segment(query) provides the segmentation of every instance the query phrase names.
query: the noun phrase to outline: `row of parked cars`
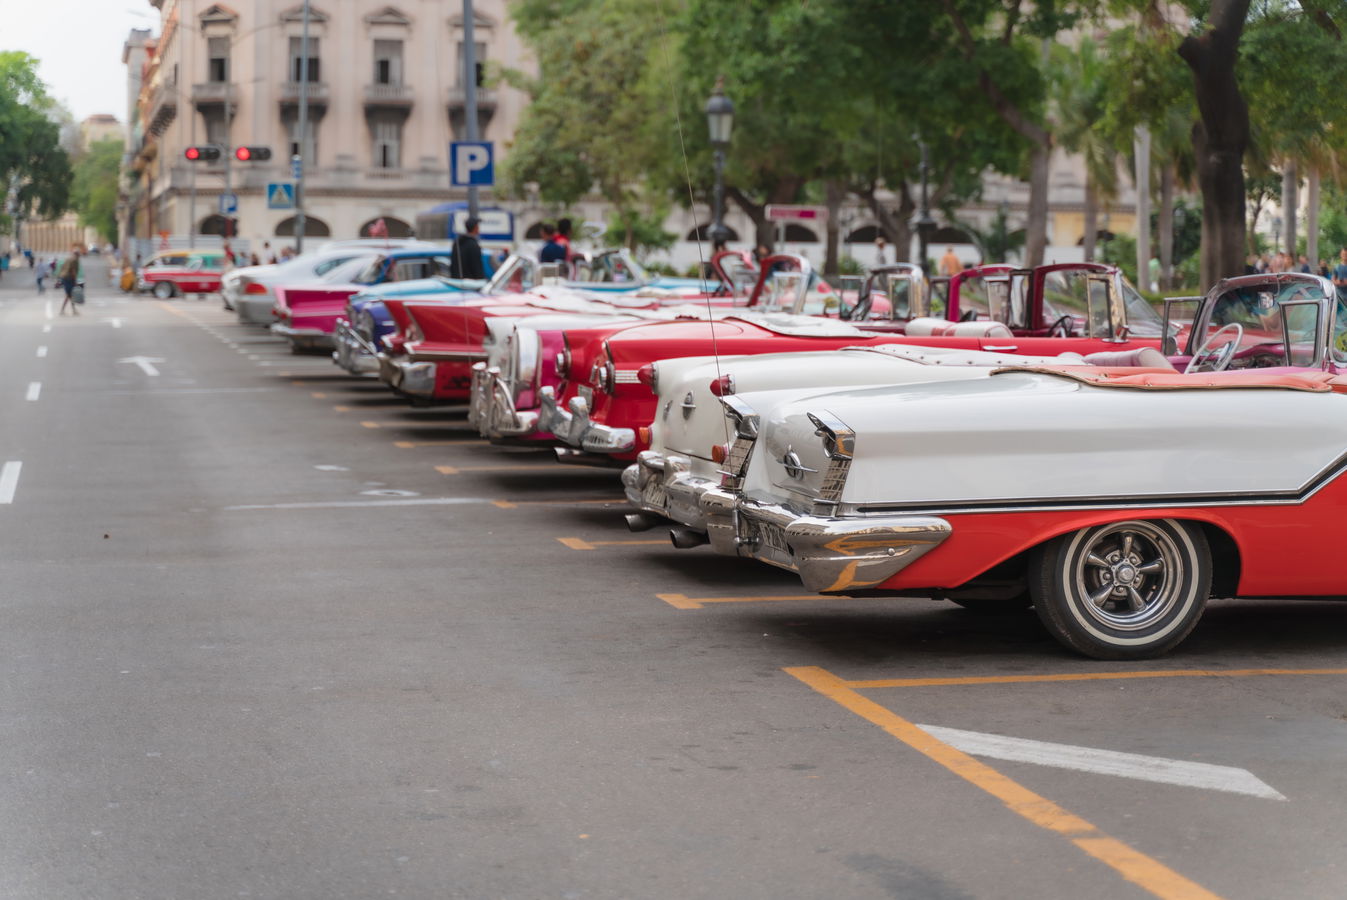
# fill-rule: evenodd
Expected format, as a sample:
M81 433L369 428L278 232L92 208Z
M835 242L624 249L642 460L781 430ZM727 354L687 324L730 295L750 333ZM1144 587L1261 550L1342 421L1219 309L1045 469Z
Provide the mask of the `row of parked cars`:
M346 280L290 282L278 272L244 276L225 293L245 323L260 317L244 298L267 294L272 329L299 350L321 348L353 376L378 379L413 404L463 405L484 440L505 447L554 448L557 462L618 468L633 530L667 527L675 547L745 558L796 572L808 590L857 597L879 594L945 598L975 611L1031 608L1065 646L1095 658L1143 658L1167 652L1192 632L1210 597L1341 597L1345 579L1332 563L1332 522L1347 494L1346 310L1328 281L1308 274L1253 275L1224 280L1202 297L1172 299L1158 312L1112 267L1081 262L1024 269L992 264L935 280L907 263L876 268L859 284L826 284L801 257L717 253L704 280L656 279L620 250L582 257L566 271L512 256L485 283L449 279L442 248L411 246L377 252Z

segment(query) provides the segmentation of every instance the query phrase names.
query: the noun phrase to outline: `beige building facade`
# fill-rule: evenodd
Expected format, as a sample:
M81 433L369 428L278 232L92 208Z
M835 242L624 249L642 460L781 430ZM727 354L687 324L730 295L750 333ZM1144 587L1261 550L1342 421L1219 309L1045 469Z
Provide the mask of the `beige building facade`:
M395 237L412 228L417 215L442 202L466 199L465 191L449 187L448 144L466 138L462 57L464 32L461 0L322 0L311 3L308 60L302 55L303 7L294 0L234 0L230 4L188 0L148 0L162 16L157 39L133 31L125 53L129 89L136 91L127 162L129 173L124 215L126 233L135 237L220 233L226 225L219 199L228 192L238 196L234 233L256 245L295 235L294 211L268 208L268 185L291 182L291 156L303 156L306 236L356 238L381 218ZM477 55L488 73L497 65L529 65L506 11L506 0L476 0L474 26ZM479 138L496 142L497 155L515 128L527 96L507 86L479 88ZM269 161L241 162L226 155L218 161L190 163L183 155L188 147L212 144L223 148L264 147L272 152ZM302 148L299 130L301 81L307 69L309 140Z

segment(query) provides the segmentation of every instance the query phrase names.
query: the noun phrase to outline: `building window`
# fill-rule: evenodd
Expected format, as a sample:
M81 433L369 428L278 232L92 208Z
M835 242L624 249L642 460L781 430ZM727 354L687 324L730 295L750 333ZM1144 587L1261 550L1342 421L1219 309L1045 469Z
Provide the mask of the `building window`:
M400 156L401 146L402 122L398 120L375 120L373 124L374 143L373 150L374 167L385 169L396 169L401 168Z
M206 128L206 139L208 144L212 144L222 147L228 147L228 138L224 115L217 109L216 114L204 116Z
M223 83L229 81L229 67L230 39L222 37L208 38L208 80L213 83Z
M486 44L482 42L474 42L476 69L476 85L481 86L486 58ZM464 51L464 43L460 40L457 45L458 61L456 68L456 79L455 84L460 87L464 86L463 75Z
M374 40L374 84L400 86L402 82L402 68L403 42L399 40Z
M289 38L290 73L291 81L297 83L304 79L304 62L302 48L303 40L300 36ZM319 39L310 37L308 44L309 53L307 63L307 80L312 83L320 81L319 48Z

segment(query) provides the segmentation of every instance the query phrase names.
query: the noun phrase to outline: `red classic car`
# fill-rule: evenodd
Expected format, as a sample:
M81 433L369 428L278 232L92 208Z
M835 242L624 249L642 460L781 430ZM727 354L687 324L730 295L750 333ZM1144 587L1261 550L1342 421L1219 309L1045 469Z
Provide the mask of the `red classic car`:
M157 254L143 265L137 279L138 290L152 292L159 300L192 293L202 294L220 292L221 280L225 267L224 251L189 250L184 251L166 251Z
M709 323L654 323L622 328L590 340L597 345L581 348L570 342L572 356L593 361L589 372L570 368L564 387L539 386L536 391L542 407L537 426L574 448L630 460L649 445L646 428L654 418L656 398L652 389L659 359L709 355L741 355L888 344L911 344L1045 356L1063 353L1116 353L1115 365L1130 365L1129 353L1159 346L1165 323L1113 267L1076 264L980 276L987 289L988 311L997 318L952 323L944 319L920 318L908 321L905 333L833 323L835 330L811 329L796 322L757 321L748 317Z

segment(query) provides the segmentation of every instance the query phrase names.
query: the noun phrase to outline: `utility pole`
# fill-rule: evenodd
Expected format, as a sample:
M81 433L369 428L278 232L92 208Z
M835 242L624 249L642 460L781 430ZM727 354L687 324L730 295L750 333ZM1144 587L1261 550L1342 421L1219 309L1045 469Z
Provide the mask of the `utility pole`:
M477 88L473 0L463 0L463 22L464 38L463 61L463 76L466 133L467 141L479 141ZM474 218L479 216L479 189L475 186L468 186L469 216Z
M298 133L298 162L292 173L296 180L295 193L296 213L295 217L296 249L297 254L303 252L303 241L306 228L305 205L303 188L304 182L304 160L308 134L308 93L310 44L309 39L310 15L310 0L304 0L303 9L301 47L301 68L299 84Z

